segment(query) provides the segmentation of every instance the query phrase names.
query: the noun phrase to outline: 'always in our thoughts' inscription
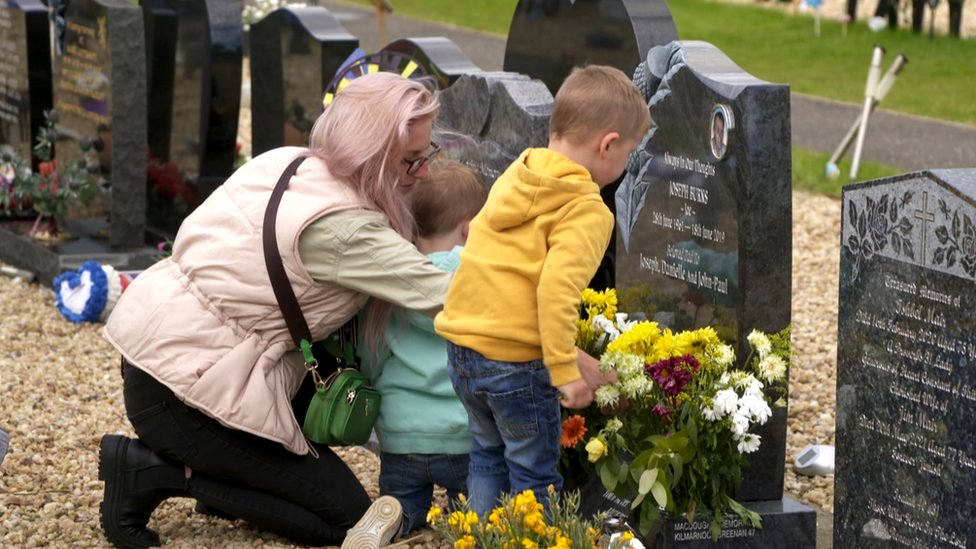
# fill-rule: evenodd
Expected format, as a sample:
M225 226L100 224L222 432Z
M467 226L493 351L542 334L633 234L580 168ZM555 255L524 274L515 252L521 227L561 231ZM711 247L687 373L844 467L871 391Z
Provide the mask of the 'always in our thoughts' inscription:
M690 288L706 290L724 295L729 292L729 279L726 273L712 271L704 267L714 263L714 252L698 243L723 245L726 241L726 230L712 224L707 216L702 217L703 210L710 207L710 178L715 177L716 170L713 164L675 154L665 151L662 162L671 169L674 177L667 180L666 191L666 200L654 204L649 212L651 223L666 235L673 235L671 239L665 238L664 248L657 253L638 252L640 270L686 283Z
M838 546L966 547L976 540L972 518L975 512L970 492L976 481L976 445L971 428L976 417L976 321L972 314L976 301L976 209L966 192L974 174L955 170L906 175L893 181L848 186L844 192L838 346L838 394L835 538Z

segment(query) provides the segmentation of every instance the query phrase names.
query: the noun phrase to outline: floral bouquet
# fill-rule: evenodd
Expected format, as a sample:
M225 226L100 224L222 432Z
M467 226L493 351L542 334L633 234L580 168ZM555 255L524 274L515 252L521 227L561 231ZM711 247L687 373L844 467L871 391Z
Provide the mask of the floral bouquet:
M591 549L605 547L612 549L622 549L631 547L632 534L626 531L611 535L606 543L602 541L600 528L602 520L599 516L589 520L580 518L578 511L578 494L558 494L551 485L549 491L549 512L545 513L543 505L538 502L532 490L527 490L514 496L502 495L500 505L492 510L485 521L481 521L476 513L469 510L466 500L462 497L456 504L455 510L447 512L436 506L431 508L427 517L428 523L445 538L448 544L455 549L543 549L547 548L570 549Z
M630 322L616 311L613 289L602 293L584 292L577 332L579 347L598 352L603 373L616 372L617 382L598 388L593 406L564 420L563 447L585 455L606 488L623 499L628 499L645 535L663 511L670 517L684 516L691 521L698 512L710 517L710 534L717 540L725 512L735 512L749 525L760 528L760 518L730 497L739 484L747 454L757 451L762 441L751 429L766 422L772 413L770 406L783 406L790 352L790 327L772 336L754 330L748 337L751 353L737 369L734 350L709 327L675 333L650 321Z

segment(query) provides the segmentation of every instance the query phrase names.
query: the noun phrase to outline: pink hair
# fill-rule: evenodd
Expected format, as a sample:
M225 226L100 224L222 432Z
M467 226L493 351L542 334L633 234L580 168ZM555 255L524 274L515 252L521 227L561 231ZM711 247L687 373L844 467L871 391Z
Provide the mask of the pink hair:
M309 147L314 155L324 160L332 175L344 181L362 197L368 206L384 214L395 231L408 240L413 240L416 228L408 201L397 191L399 165L405 154L409 128L414 123L434 119L440 106L432 91L419 82L409 80L393 73L379 72L356 78L343 88L316 121L311 131ZM392 304L372 298L366 308L365 341L376 352L393 309Z

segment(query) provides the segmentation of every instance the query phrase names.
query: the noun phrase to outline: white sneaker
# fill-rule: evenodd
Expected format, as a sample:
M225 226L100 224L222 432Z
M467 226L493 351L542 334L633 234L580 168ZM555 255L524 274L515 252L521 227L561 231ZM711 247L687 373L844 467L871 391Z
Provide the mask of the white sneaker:
M375 549L388 545L399 531L402 519L402 507L398 500L391 496L381 496L374 501L360 520L349 530L341 546L342 549Z

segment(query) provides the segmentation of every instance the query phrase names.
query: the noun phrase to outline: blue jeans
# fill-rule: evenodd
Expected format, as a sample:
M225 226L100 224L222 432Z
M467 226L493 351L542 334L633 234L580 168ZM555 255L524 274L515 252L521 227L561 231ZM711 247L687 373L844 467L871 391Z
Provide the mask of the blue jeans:
M497 505L498 497L504 493L519 493L527 489L533 490L539 502L547 506L547 486L552 485L559 491L562 487L562 478L557 469L561 428L559 391L551 385L549 373L541 360L514 363L491 360L474 351L448 342L448 355L453 386L469 415L469 426L472 436L468 485L472 510L484 517Z
M381 466L379 483L381 495L392 495L400 502L403 509L404 520L401 526L400 535L404 535L426 523L426 516L431 506L434 484L446 488L449 501L453 504L461 493L467 493L466 482L470 457L466 454L393 454L384 452L380 454Z

